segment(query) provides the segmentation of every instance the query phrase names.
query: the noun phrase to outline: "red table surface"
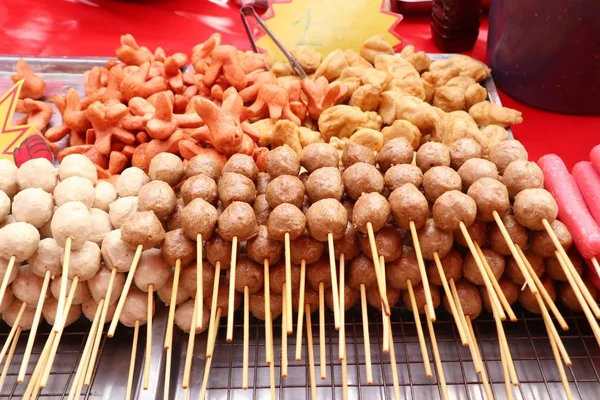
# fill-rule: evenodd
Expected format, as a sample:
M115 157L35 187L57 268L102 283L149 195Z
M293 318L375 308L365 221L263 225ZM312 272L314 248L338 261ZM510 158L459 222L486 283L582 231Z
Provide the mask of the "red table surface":
M227 0L152 0L148 1L68 0L2 0L0 7L0 54L44 56L111 56L118 45L120 34L132 33L140 43L152 49L161 45L168 53L180 51L189 53L192 46L203 41L213 32L220 31L224 42L242 49L249 49L249 43L240 21L238 7ZM588 160L591 148L600 142L600 117L582 117L551 113L529 107L514 100L505 94L500 95L505 106L523 111L524 123L513 128L514 136L522 141L528 150L531 159L536 160L543 154L555 153L561 156L570 167L579 160ZM438 51L431 41L429 18L406 17L395 29L405 44L412 44L418 49L430 52ZM478 41L470 55L481 60L486 60L487 20L483 20Z

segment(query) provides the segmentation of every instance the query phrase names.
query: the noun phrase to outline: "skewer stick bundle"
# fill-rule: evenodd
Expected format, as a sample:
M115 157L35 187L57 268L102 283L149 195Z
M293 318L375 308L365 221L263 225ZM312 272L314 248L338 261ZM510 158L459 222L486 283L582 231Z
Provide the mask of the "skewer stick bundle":
M295 360L300 362L302 353L302 339L303 329L304 309L306 277L306 261L302 258L300 266L300 285L299 292L298 313L297 317L296 346Z
M411 303L411 307L415 321L415 324L419 341L421 353L423 358L425 373L428 378L433 377L432 372L426 344L422 327L421 323L420 316L417 306L415 297L411 281L409 279L407 282L407 287Z
M437 373L437 379L439 383L441 389L442 395L442 400L448 400L449 398L447 388L446 381L443 368L436 337L431 317L427 315L429 311L427 307L425 307L426 320L430 336L434 357Z
M463 346L468 346L468 341L467 337L465 333L464 324L461 318L456 305L453 294L448 284L443 267L441 261L437 252L432 255L434 255L434 261L438 271L438 273L442 282L442 285L454 319L457 330Z

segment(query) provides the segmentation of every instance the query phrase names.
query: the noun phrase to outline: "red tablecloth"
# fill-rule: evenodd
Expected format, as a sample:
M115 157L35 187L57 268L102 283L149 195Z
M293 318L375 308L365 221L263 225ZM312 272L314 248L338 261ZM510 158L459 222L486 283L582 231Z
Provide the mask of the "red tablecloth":
M168 53L178 51L189 52L193 45L204 40L208 35L216 30L222 33L224 42L243 48L250 48L240 21L237 7L224 0L151 0L134 2L99 0L2 0L0 7L0 54L48 56L112 56L122 33L132 33L140 43L150 48L162 46ZM560 154L569 166L582 159L589 159L589 151L596 144L600 143L600 117L580 117L549 113L520 104L506 95L501 95L502 101L507 106L522 110L524 117L524 123L513 128L516 137L523 142L533 159L550 152ZM429 52L437 52L431 41L428 18L416 18L406 17L395 29L406 43ZM485 61L488 21L484 21L475 47L470 55Z

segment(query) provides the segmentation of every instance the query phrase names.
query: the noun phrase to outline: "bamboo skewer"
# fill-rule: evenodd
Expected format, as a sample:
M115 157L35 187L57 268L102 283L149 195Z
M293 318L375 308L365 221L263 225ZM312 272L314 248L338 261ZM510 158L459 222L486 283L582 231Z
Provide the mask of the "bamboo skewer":
M425 371L426 376L430 378L433 376L431 368L425 340L420 318L420 315L417 307L413 289L411 281L407 279L407 287L411 304L411 309L412 309L418 336L420 347L421 352L423 359Z
M121 313L125 303L126 298L132 283L143 249L142 244L137 246L133 261L129 271L123 288L116 307L107 335L110 339L113 337L116 330Z
M195 301L192 316L192 320L191 327L188 338L188 342L185 361L183 378L182 385L182 389L188 389L190 381L193 356L195 342L195 338L197 326L198 310L198 306L202 307L203 305Z
M482 360L481 354L477 342L472 325L470 317L467 315L465 317L468 328L472 341L474 349L474 353L477 358L478 362L481 366L482 370L481 374L482 383L488 400L493 400L494 398L490 387L486 370Z
M195 301L195 306L198 314L195 325L196 329L203 329L203 303L202 305L204 291L203 286L203 242L202 235L198 234L196 238L197 244L197 252L196 256L197 264L197 273L196 277L197 281L197 291Z
M594 256L591 260L592 264L597 275L600 277L600 265L598 261Z
M311 390L311 400L317 400L316 381L315 371L314 350L313 345L312 326L310 310L310 306L307 304L305 307L306 322L307 342L307 349L309 364L309 375Z
M113 267L109 280L106 294L104 297L105 301L102 308L102 312L98 326L98 330L95 336L93 348L90 355L90 358L86 372L84 381L84 385L89 386L91 382L92 377L100 344L102 339L105 321L106 321L110 301L115 277L116 277L117 269Z
M414 221L410 221L409 223L411 235L419 269L423 285L425 296L426 303L429 310L429 315L432 319L432 323L436 321L435 310L433 306L433 303L429 284L429 280L427 276L425 265L421 250L420 244L418 239L417 230Z
M269 263L268 259L264 259L264 290L265 312L265 341L266 363L270 364L274 362L273 347L273 342L272 319L270 299L270 284Z
M21 365L17 379L17 383L21 383L24 381L26 372L33 347L37 331L41 317L44 303L47 291L50 281L50 270L46 270L36 309L36 310L23 356Z
M304 310L305 288L306 265L306 261L302 258L300 266L300 280L299 297L298 308L296 338L296 347L295 360L300 362L302 353L302 341Z
M53 330L55 333L59 333L63 329L64 325L63 320L63 311L68 313L68 309L65 310L65 299L67 295L67 285L68 273L70 262L70 257L72 242L72 237L67 237L65 242L64 255L62 269L59 295Z
M545 321L546 329L547 330L550 343L554 357L556 361L557 367L561 380L563 386L568 400L572 400L572 395L570 387L565 371L561 358L561 356L558 350L556 342L554 336L551 332L547 321Z
M328 245L330 264L331 283L333 308L334 314L334 325L336 330L340 330L340 317L339 298L339 294L336 269L337 269L335 260L334 243L333 237L332 233L328 233Z
M291 273L290 236L287 231L284 236L285 256L285 272L286 278L285 291L286 295L285 300L281 307L286 309L286 320L285 324L286 332L288 335L293 333L292 314L292 280Z
M275 372L274 374L275 367L273 362L269 366L269 371L270 391L270 396L271 400L275 400L276 398L275 385Z
M242 387L244 390L248 389L249 349L249 291L248 286L244 286L244 320L243 347L243 366L242 383Z
M230 269L230 280L228 304L227 326L226 331L226 341L230 343L233 339L233 326L234 322L233 320L234 314L235 292L236 271L237 267L237 254L238 240L237 236L234 236L232 242L231 264Z
M282 315L281 346L281 377L286 378L288 374L288 364L287 341L287 325L288 315L288 311L285 305L287 301L286 283L282 287L282 305L284 305L282 308Z
M143 389L147 390L149 386L150 374L151 361L152 345L152 337L153 301L154 285L150 284L148 287L147 300L148 303L147 310L146 337L146 343L145 360L143 376ZM170 369L170 365L166 365L168 372Z
M371 250L372 259L376 273L378 288L383 305L382 310L388 317L391 313L387 296L385 289L385 284L384 279L382 275L382 269L379 262L379 258L373 229L371 222L367 222L367 227L368 237Z
M4 344L0 353L0 365L4 359L4 357L8 351L11 343L19 327L20 321L25 310L27 306L27 304L23 302L20 308L16 318Z
M1 391L13 357L19 339L22 331L22 329L19 325L16 332L9 349L5 365L0 375L0 391Z
M507 400L512 400L513 398L511 384L511 378L509 374L507 357L502 347L500 347L501 366L504 378L504 385L507 398Z
M8 264L3 277L2 282L0 286L0 304L1 306L3 300L6 289L7 288L9 283L8 282L11 275L16 261L16 257L12 256L9 260Z
M382 350L384 354L389 352L390 341L389 339L391 327L391 320L389 315L388 317L382 310L382 316L383 337ZM385 270L385 261L383 256L380 256L379 264L380 264L384 285L384 289L387 294L387 288ZM383 311L383 302L381 302L381 306Z
M133 381L135 372L135 363L137 352L137 345L139 333L139 320L135 320L134 333L132 344L132 347L128 377L127 383L126 400L128 400L132 398Z
M170 398L170 382L171 378L170 371L170 367L172 363L172 347L170 347L170 348L166 350L166 355L165 359L166 371L164 381L164 385L163 390L165 400L166 399Z
M199 400L203 400L205 399L209 375L212 361L212 357L210 358L207 357L205 364L202 383L201 390L199 396ZM217 323L212 330L212 333L209 328L209 343L215 343L218 332L219 327ZM221 307L216 312L215 319L219 321L221 317ZM209 323L211 327L215 323L215 321L210 321ZM207 352L208 354L208 347Z
M338 358L341 360L345 360L346 356L346 348L345 313L345 254L341 252L339 262L340 262L339 266L340 272L339 271L340 279L340 298L339 300L341 313L340 316L339 345L338 352ZM347 370L347 363L343 363L342 366L343 369L345 364ZM342 370L343 373L347 373L347 371Z
M30 400L35 393L34 399L37 398L37 392L39 389L39 380L47 361L48 356L50 352L56 333L51 331L41 353L30 380L23 395L23 400Z
M365 284L360 284L361 309L362 311L362 321L364 341L365 361L366 374L367 384L371 385L373 382L371 359L370 338L369 333L369 327L367 305Z
M218 289L219 285L221 264L220 261L217 261L215 267L215 275L213 285L213 289L211 303L210 315L209 320L208 345L207 347L206 358L211 358L214 346L213 339L215 336L213 331L217 325L215 326L216 321L219 321L216 318L217 307Z
M448 301L455 323L460 338L463 346L468 346L469 343L466 335L465 334L464 324L458 312L456 303L455 303L453 294L448 284L448 280L446 278L441 261L437 252L434 252L434 261L438 271L446 297Z
M176 307L179 282L181 269L181 260L177 258L175 265L173 279L173 283L171 292L171 296L169 304L169 311L168 315L166 332L165 334L164 349L167 350L172 347L172 338L174 326L175 309Z
M320 334L319 338L320 360L320 375L322 380L327 379L326 355L325 332L325 316L324 293L324 283L320 282L318 287L319 291L319 330Z
M426 316L426 320L431 341L436 368L437 374L437 379L439 383L441 389L442 395L442 400L447 400L449 399L446 381L443 368L436 337L431 317L427 315L429 311L427 307L424 307Z
M456 287L454 282L451 278L450 282L450 286L453 298L456 305L460 321L465 331L467 340L467 345L469 348L473 361L475 370L477 374L481 374L482 370L482 366L477 357L476 356L473 341L473 339L470 334L468 326L466 321L466 317L462 308L462 304L458 295Z
M396 400L400 400L400 396L399 379L396 360L394 344L392 335L389 335L389 346L390 362L392 370L392 379L393 383L394 397ZM428 320L428 324L432 322Z
M563 258L565 265L569 268L578 288L587 302L596 319L600 319L600 309L595 300L584 283L581 277L577 272L572 262L563 247L560 243L556 235L548 221L545 218L542 222L556 249ZM577 291L574 286L572 290Z

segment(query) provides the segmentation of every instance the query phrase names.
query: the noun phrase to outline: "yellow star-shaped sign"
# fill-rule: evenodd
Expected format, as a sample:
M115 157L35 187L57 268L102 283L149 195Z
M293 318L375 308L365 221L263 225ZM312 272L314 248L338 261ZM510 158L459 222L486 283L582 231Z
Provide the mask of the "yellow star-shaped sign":
M289 49L294 46L307 45L312 46L324 56L336 49L351 49L358 51L361 44L368 38L377 34L383 34L386 40L394 46L401 42L392 31L393 27L401 21L401 15L383 10L383 2L367 0L293 0L289 2L271 4L273 17L265 19L265 23L276 37ZM258 46L268 51L273 55L283 57L277 48L268 36L264 35L257 42Z
M34 131L34 126L24 125L11 126L21 88L25 80L21 80L16 83L6 92L0 98L0 158L7 158L12 160L14 150L19 147L24 140Z

